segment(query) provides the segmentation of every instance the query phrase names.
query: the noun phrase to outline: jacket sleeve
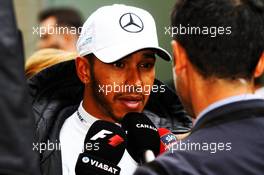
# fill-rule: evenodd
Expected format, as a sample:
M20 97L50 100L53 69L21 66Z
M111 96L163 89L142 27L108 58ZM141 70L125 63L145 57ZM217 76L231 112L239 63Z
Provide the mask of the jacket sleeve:
M134 174L135 175L186 175L193 175L210 174L210 172L202 173L200 173L201 166L198 162L191 161L193 157L193 154L185 153L173 152L175 153L166 153L158 157L158 158L151 162L139 167ZM200 162L202 161L197 161Z
M153 162L145 164L146 165L140 166L139 166L134 174L135 175L168 175L168 174L164 168L163 170L163 166L162 168L156 161L153 161Z
M37 152L33 152L33 133L34 121L31 114L31 110L26 88L26 84L24 74L24 61L22 43L21 35L17 29L16 23L13 10L13 5L11 0L0 0L0 24L1 28L0 33L0 112L1 110L0 119L0 174L11 175L39 175L38 160Z
M150 169L149 169L145 167L139 167L134 174L135 175L158 175L158 174Z

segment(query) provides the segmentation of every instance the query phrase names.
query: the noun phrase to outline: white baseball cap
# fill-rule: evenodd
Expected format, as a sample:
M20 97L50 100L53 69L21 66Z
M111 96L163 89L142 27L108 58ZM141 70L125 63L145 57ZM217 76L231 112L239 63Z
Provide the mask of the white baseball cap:
M165 50L160 47L159 48L157 35L155 22L151 14L146 11L142 9L130 6L123 5L117 4L109 6L105 6L98 9L87 19L82 28L81 34L77 42L77 50L80 56L84 56L92 53L100 60L105 63L111 63L116 61L134 52L138 51L142 49L152 49L156 50L157 55L166 60L171 60L170 54Z

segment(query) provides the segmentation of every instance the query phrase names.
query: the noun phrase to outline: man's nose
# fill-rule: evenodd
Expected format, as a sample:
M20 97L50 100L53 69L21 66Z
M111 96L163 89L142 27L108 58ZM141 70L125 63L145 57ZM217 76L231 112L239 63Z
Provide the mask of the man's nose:
M136 86L142 86L142 81L140 73L138 70L130 70L127 75L126 84Z

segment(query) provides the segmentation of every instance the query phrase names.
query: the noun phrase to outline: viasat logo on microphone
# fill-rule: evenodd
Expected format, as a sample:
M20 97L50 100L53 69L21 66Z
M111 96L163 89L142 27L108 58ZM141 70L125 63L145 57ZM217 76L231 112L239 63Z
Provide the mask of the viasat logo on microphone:
M100 162L97 160L90 157L85 156L85 157L82 158L82 162L86 164L90 164L90 165L95 167L99 169L101 169L108 172L112 174L118 174L118 169L116 169L116 168L101 162Z
M156 131L157 131L157 128L154 127L150 125L146 124L136 124L136 127L139 128L150 129Z

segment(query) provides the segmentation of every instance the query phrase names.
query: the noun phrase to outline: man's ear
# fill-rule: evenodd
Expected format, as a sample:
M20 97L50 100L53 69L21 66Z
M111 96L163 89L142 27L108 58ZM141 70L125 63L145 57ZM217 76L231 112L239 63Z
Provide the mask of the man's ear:
M184 48L180 45L180 43L174 40L170 43L172 44L173 56L174 65L175 73L178 74L185 68L186 68L187 64L187 55Z
M90 83L90 65L88 61L85 57L77 57L75 60L76 71L79 78L84 84L86 84Z
M264 52L263 52L259 60L254 72L254 78L260 77L263 73L264 71Z

